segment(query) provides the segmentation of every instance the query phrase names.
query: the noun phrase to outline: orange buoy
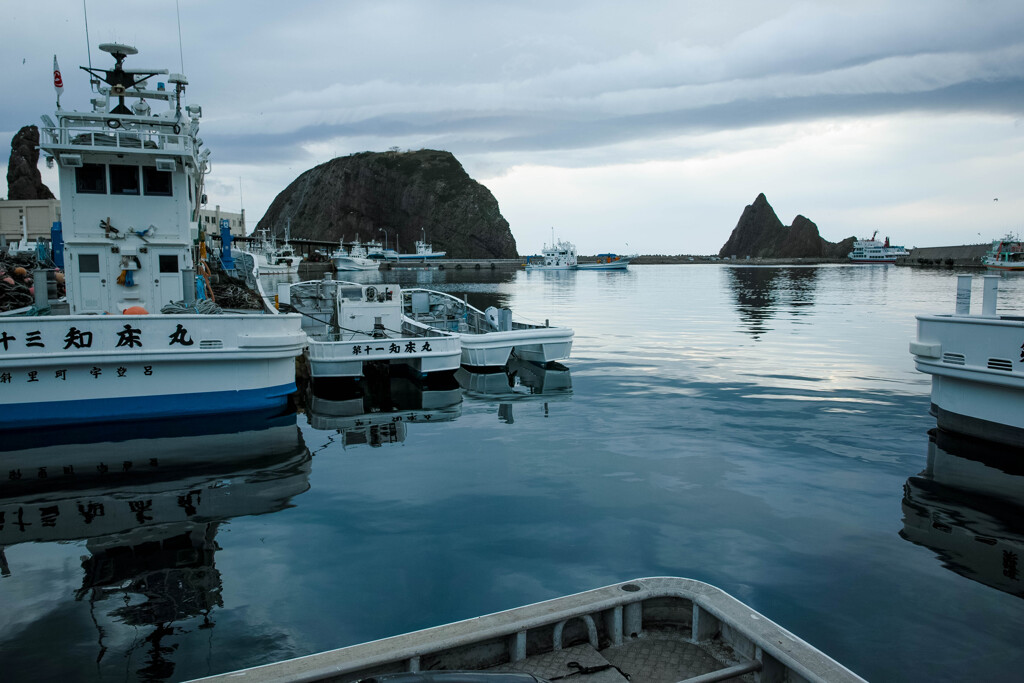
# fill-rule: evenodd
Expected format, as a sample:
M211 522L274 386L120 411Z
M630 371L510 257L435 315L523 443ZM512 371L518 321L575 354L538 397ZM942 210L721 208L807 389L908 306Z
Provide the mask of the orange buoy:
M23 267L19 266L14 269L15 276L16 275L22 277L23 277L28 274L27 273L28 271Z
M147 315L148 311L144 308L140 306L134 306L124 309L122 313L126 315Z
M63 272L57 271L55 275L56 282L63 284L65 281L65 277Z

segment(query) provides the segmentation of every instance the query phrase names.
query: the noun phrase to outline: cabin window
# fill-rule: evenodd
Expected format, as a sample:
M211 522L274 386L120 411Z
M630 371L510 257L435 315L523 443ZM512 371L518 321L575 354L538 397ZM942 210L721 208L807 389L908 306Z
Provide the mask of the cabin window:
M178 273L178 256L174 254L168 255L159 255L159 273Z
M156 167L146 166L142 168L143 189L146 196L172 196L172 184L173 174L157 170Z
M78 259L79 271L81 273L100 273L99 260L99 256L96 254L80 254Z
M106 167L101 164L84 163L81 167L76 168L76 192L86 194L106 194L107 190L106 183Z
M138 195L140 192L139 173L139 167L126 165L116 165L112 164L109 166L110 174L110 194L115 195Z

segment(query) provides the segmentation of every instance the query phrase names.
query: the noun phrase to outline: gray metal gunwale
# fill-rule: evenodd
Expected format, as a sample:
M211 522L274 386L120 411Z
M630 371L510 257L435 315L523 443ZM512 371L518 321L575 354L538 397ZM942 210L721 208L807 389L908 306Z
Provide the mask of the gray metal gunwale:
M647 577L621 582L600 588L452 623L283 661L212 676L204 680L288 681L298 683L343 675L394 661L408 660L444 650L507 636L593 613L650 599L667 597L689 600L744 636L764 652L812 682L860 682L864 680L809 644L720 589L700 581L676 577ZM627 592L621 588L627 585L638 586L640 590Z

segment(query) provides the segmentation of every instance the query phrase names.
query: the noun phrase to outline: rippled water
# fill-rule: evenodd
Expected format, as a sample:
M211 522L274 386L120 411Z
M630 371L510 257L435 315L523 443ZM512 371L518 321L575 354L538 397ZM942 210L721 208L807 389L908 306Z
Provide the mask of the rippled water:
M1024 543L1024 467L976 444L948 438L929 440L928 377L916 372L906 346L915 333L914 314L952 311L955 273L887 267L815 267L637 266L626 272L418 271L353 274L466 294L474 305L502 304L528 319L572 326L577 331L571 360L547 371L524 363L496 376L467 373L421 385L404 379L370 382L366 391L302 400L302 414L37 435L4 443L0 464L24 475L0 484L0 662L7 679L187 679L378 638L643 576L686 575L721 587L871 680L1018 680L1024 663L1019 630L1024 617L1018 553ZM1005 277L1001 285L1001 310L1021 310L1024 278ZM68 463L77 465L75 478L59 477ZM35 469L49 462L46 480Z

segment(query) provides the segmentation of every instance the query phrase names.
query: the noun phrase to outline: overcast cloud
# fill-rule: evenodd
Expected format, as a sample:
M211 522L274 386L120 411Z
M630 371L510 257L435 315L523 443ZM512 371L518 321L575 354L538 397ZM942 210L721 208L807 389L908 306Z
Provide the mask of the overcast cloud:
M975 243L1024 229L1024 126L1024 3L909 0L898 2L477 2L467 1L231 2L180 0L182 57L174 2L92 1L88 6L93 65L108 65L110 58L94 48L102 41L128 42L141 50L128 64L184 70L190 80L188 100L203 105L202 136L212 151L211 203L237 211L243 199L251 227L273 199L298 173L336 156L367 150L435 148L451 151L495 195L523 253L536 253L554 228L586 253L631 249L646 253L713 253L725 242L744 207L763 191L786 224L798 213L815 221L826 240L879 232L909 246ZM0 104L0 135L5 140L53 109L52 60L56 52L65 79L64 106L85 107L88 99L86 38L81 1L54 0L43 6L9 6L0 33L0 55L5 95ZM55 172L44 170L44 179L55 189Z

